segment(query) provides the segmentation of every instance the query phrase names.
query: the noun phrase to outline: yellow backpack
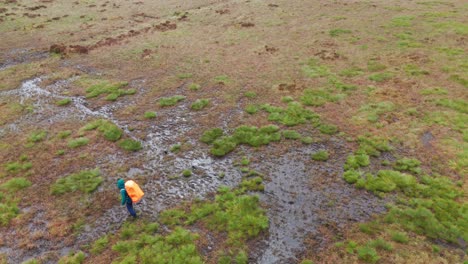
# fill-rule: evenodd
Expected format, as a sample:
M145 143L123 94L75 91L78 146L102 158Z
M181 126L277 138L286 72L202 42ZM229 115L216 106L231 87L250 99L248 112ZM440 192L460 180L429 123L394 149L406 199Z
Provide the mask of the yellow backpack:
M125 189L127 193L131 199L133 203L137 203L138 202L143 198L144 194L144 193L139 186L139 185L132 180L129 180L125 182Z

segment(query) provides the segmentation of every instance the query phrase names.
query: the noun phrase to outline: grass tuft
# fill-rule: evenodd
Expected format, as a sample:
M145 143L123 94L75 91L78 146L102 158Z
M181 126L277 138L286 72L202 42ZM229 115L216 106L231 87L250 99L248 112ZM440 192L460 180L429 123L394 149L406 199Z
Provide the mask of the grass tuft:
M321 124L318 128L321 133L331 135L336 134L338 131L338 127L334 125L328 124Z
M300 132L299 134L297 131L291 130L284 130L283 133L284 138L289 139L295 139L293 140L301 138Z
M208 106L208 105L210 101L209 99L198 99L191 105L191 109L198 111L201 110L207 106Z
M86 98L92 98L97 97L103 94L107 94L106 99L106 100L110 101L114 101L118 99L120 97L126 95L132 95L136 93L136 89L122 89L128 86L128 82L123 82L111 83L107 81L103 81L103 82L90 86L86 91Z
M118 143L119 147L127 151L132 151L134 152L142 149L142 145L141 142L135 140L129 139L124 139Z
M204 143L210 144L214 142L214 141L222 136L223 136L224 131L220 128L213 128L213 129L205 131L201 137L200 140L201 141Z
M186 97L181 95L175 95L171 97L164 97L159 99L159 105L162 107L173 106L177 104L179 102L185 100Z
M87 145L89 143L89 139L85 137L79 137L81 138L72 139L69 141L68 142L68 147L73 148L75 148Z
M70 104L72 100L70 98L66 98L61 100L60 100L56 102L56 105L59 106L64 106Z
M118 126L107 120L102 119L98 119L91 122L82 127L81 130L88 131L97 129L104 137L107 140L114 142L120 139L123 134L123 132Z
M43 141L46 137L47 136L47 132L43 130L38 130L40 131L35 131L30 133L28 139L29 142L31 142L35 143Z
M185 177L189 177L192 176L192 171L188 169L186 169L182 171L182 175Z
M318 161L327 161L329 157L329 155L328 151L324 150L321 150L317 152L312 154L311 157L313 160Z
M144 117L147 119L152 119L156 118L157 115L156 112L150 111L148 111L144 113Z
M60 195L77 191L80 191L86 193L91 193L102 183L103 179L98 168L93 170L84 170L77 173L71 174L65 177L58 179L51 187L51 193L54 195Z

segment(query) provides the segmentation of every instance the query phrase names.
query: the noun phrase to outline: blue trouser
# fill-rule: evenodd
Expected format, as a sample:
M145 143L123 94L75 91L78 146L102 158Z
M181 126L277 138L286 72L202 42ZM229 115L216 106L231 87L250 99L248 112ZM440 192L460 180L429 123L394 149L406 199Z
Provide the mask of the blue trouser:
M131 216L135 217L137 216L135 211L133 207L133 203L132 203L131 199L127 199L126 205L127 209Z

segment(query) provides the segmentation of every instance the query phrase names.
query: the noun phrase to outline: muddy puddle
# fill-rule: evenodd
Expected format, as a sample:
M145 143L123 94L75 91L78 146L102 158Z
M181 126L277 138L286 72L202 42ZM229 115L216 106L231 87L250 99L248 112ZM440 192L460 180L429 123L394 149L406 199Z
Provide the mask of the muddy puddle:
M0 54L0 71L5 70L13 66L23 63L28 63L46 58L50 55L48 51L33 51L26 49L14 49L14 50L7 52L9 53Z
M0 93L0 100L11 100L32 103L34 107L34 112L26 115L10 124L0 127L0 137L6 133L15 133L33 124L38 127L46 127L63 120L89 120L95 118L104 118L110 120L123 129L128 136L142 141L143 149L130 157L142 161L140 167L135 167L120 175L113 175L101 189L115 190L115 180L119 177L126 178L143 177L146 183L142 186L146 194L142 203L136 206L137 212L150 219L157 219L159 212L195 198L203 198L217 190L221 185L236 186L241 180L242 174L234 164L240 157L233 154L221 159L210 156L208 147L189 135L197 127L196 116L204 113L190 111L190 102L184 101L176 106L158 110L158 121L142 129L130 130L133 120L121 120L115 117L115 112L134 103L146 93L144 81L131 83L130 87L138 89L139 93L96 109L91 109L86 99L78 96L63 96L64 92L73 79L61 81L41 88L41 82L47 77L43 77L25 81L18 89ZM367 220L372 214L384 211L383 202L374 196L347 185L341 178L343 164L347 155L351 152L340 139L332 138L325 141L306 146L299 143L295 145L279 157L275 156L276 150L280 143L275 143L254 154L258 162L254 162L249 166L265 175L265 193L260 196L267 209L270 220L269 235L265 240L262 247L253 250L252 256L256 259L256 263L297 263L296 255L301 253L305 238L312 236L321 243L319 228L324 225L333 225L339 230L354 222ZM62 245L53 245L46 239L40 240L36 250L32 251L36 257L52 252L60 256L91 242L105 234L115 232L128 218L126 210L115 200L115 206L105 212L97 219L87 222L82 231L71 243ZM31 257L31 252L23 249L14 242L0 249L7 254L11 263L19 263ZM96 162L106 176L107 163L113 166L125 165L127 161L118 152L98 158ZM310 160L310 154L320 149L325 149L332 153L331 159L326 162L317 162ZM41 210L36 209L35 217L37 221L31 223L30 229L32 233L42 229L46 230ZM186 138L191 148L180 153L173 153L169 151L172 145L179 143L180 138ZM71 104L66 107L57 107L55 101L67 98L71 99ZM237 118L243 114L239 107L228 114L230 119ZM219 125L229 127L225 115L220 115ZM191 177L185 178L180 173L189 168L193 173ZM242 152L249 153L249 147L242 147ZM175 94L184 94L181 87Z

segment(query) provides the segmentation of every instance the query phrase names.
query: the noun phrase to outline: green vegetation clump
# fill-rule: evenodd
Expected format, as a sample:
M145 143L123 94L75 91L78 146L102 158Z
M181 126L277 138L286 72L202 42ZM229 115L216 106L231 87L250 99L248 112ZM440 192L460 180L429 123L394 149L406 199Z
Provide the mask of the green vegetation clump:
M344 92L356 90L358 87L355 85L351 84L347 84L335 77L330 77L328 81L331 85L332 85L337 89ZM335 101L342 98L344 96L341 94L337 94L339 95L334 95L333 98Z
M9 162L4 165L4 167L7 172L15 174L16 173L29 170L31 167L32 169L32 163L30 162Z
M376 250L373 248L369 246L363 246L365 247L361 247L357 248L358 258L368 263L376 263L380 258Z
M375 193L384 192L382 193L390 192L396 189L406 190L404 189L412 187L416 184L416 179L411 175L401 173L397 171L387 170L380 170L376 176L369 174L366 175L366 178L360 178L356 184L357 188L364 188Z
M307 77L311 78L324 77L330 75L331 73L330 69L326 66L324 66L319 64L317 59L313 58L312 58L302 67L302 71Z
M291 102L286 109L281 108L272 106L268 104L262 106L262 109L270 113L268 117L268 121L275 121L287 126L293 126L306 123L308 121L313 124L318 125L320 121L319 115L309 110L304 108L300 103L296 102Z
M369 165L370 163L369 155L365 154L367 153L358 152L353 155L349 155L347 158L347 160L344 166L345 170L353 169L357 169L361 167L365 167Z
M25 178L21 177L17 177L19 178L13 178L4 183L0 185L0 189L3 190L5 190L13 193L25 188L31 186L31 182Z
M179 152L181 148L181 144L175 144L171 146L170 151L174 153Z
M393 167L395 170L402 171L410 172L416 174L420 174L422 171L420 167L421 163L420 161L416 159L407 158L403 158L396 161Z
M88 131L97 129L104 137L106 139L110 141L114 142L120 139L123 134L123 132L118 126L107 120L102 119L98 119L91 122L82 127L81 130Z
M136 93L136 89L122 89L128 86L128 83L126 82L111 83L107 81L103 81L103 82L90 86L86 91L86 98L92 98L97 97L103 94L107 94L106 100L110 101L114 101L118 99L120 97L126 95L132 95Z
M320 106L326 103L327 102L334 102L338 100L338 97L325 90L322 89L318 90L309 89L305 89L304 92L303 96L300 97L301 102L305 105L310 106Z
M329 31L329 35L333 37L335 37L345 34L349 34L353 31L347 29L343 29L337 28L339 29L333 29Z
M217 139L223 136L224 131L220 128L214 128L204 132L200 139L203 143L211 144L212 143Z
M321 150L317 152L312 154L311 157L313 160L318 161L327 161L329 157L329 155L328 151L324 150Z
M144 113L144 117L147 119L151 119L156 118L157 115L156 112L150 111L148 111Z
M407 235L407 233L403 232L392 232L391 235L391 239L396 242L404 244L408 243L409 239Z
M242 190L249 191L260 191L260 192L264 191L263 179L260 177L256 177L249 179L245 179L241 182L240 187Z
M389 243L381 238L380 238L371 241L367 244L371 247L382 250L391 251L393 250L393 246Z
M300 133L296 132L298 131L290 130L284 130L283 133L284 138L289 139L299 139L301 137Z
M200 85L195 83L191 83L189 86L189 89L192 91L198 91L201 87Z
M443 177L437 177L423 176L420 182L413 185L405 191L406 199L401 199L401 201L391 208L385 219L387 222L400 224L404 229L421 234L433 239L441 239L452 243L457 244L468 239L468 232L466 232L466 223L468 223L468 217L466 214L466 205L456 200L463 195L463 191L458 188L450 179Z
M119 147L127 151L137 151L142 149L142 145L141 142L135 140L129 139L124 139L118 143Z
M73 148L75 148L83 146L88 144L89 143L89 139L85 137L81 137L79 138L73 139L69 141L68 142L68 147Z
M103 179L98 168L93 170L84 170L77 173L71 174L65 177L58 179L51 187L51 193L54 195L60 195L71 192L80 191L86 193L91 193L102 183Z
M40 131L35 131L30 133L28 139L29 143L30 142L36 143L42 141L46 138L47 134L47 132L43 130L38 130Z
M185 177L189 177L192 176L192 171L188 169L186 169L182 171L182 175Z
M72 100L70 98L66 98L61 100L60 100L56 102L56 105L60 106L64 106L70 104Z
M382 102L374 103L370 103L363 106L359 109L359 112L358 117L363 116L365 117L367 121L372 122L376 122L379 120L380 116L384 114L393 111L395 108L395 104L394 106L393 102L388 101L384 101Z
M254 105L250 104L252 105L247 105L245 109L246 112L252 115L253 114L257 113L259 111L259 107L256 105Z
M301 138L301 142L304 144L312 144L314 141L315 140L311 137L308 136L306 137Z
M356 183L360 178L362 173L353 169L349 169L344 172L343 177L345 180L347 182L351 184Z
M90 251L93 255L98 255L102 253L107 247L109 243L109 239L108 236L103 236L95 241L92 245Z
M455 100L449 99L439 99L436 104L440 106L443 106L454 110L461 113L468 114L468 103L466 100L460 99L453 99Z
M250 164L250 160L245 156L243 157L242 158L240 164L244 166L248 166Z
M175 95L171 97L164 97L159 99L159 105L162 107L173 106L177 104L179 102L185 100L186 97L181 95Z
M75 253L71 252L68 256L65 256L59 259L58 264L80 264L84 262L86 256L85 255L82 251L79 251Z
M195 242L200 236L181 227L177 227L165 236L158 234L146 233L144 226L137 226L134 223L133 232L134 236L126 238L125 240L118 242L112 246L112 250L117 252L119 256L117 263L159 263L163 264L176 263L185 263L202 264L203 262L201 257L196 248Z
M214 76L214 81L220 84L224 84L225 85L231 82L231 79L226 75L220 75L215 77Z
M57 135L58 138L63 139L67 138L68 137L72 134L72 131L70 130L66 130L64 131L60 131Z
M257 93L252 91L249 91L244 94L244 96L248 98L252 99L257 97Z
M403 68L405 72L409 75L413 76L428 75L429 73L429 72L425 70L421 70L417 65L409 64L408 64L403 67Z
M279 131L279 127L272 125L259 128L252 126L241 126L237 128L231 136L225 136L217 139L213 142L213 146L211 149L211 153L216 156L223 156L232 151L240 144L246 144L254 147L258 147L262 145L266 145L273 141L279 141L281 138L281 134Z
M381 73L376 73L369 76L369 80L377 82L383 82L388 80L392 78L393 78L393 74L389 72L383 72Z
M281 98L281 101L285 103L289 103L294 101L294 98L291 96L285 96Z
M320 124L318 128L321 133L331 135L335 134L339 131L338 130L337 126L329 124Z
M209 99L198 99L191 105L191 109L196 110L201 110L207 106L208 106L208 105L210 101Z
M383 152L386 152L392 150L392 148L389 144L388 140L378 137L367 134L366 135L362 135L358 137L359 148L357 152L364 153L368 154L368 155L376 157L380 155L382 151Z

